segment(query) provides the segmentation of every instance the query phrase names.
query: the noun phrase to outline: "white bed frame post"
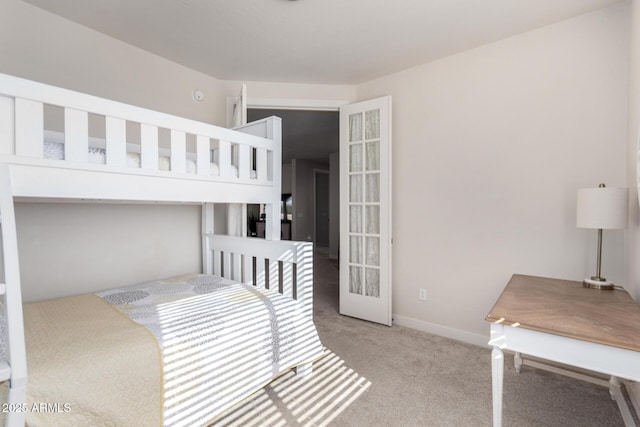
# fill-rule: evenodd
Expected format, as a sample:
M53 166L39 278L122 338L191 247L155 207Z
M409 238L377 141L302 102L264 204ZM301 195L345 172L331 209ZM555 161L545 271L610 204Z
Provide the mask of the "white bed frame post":
M15 146L14 142L15 136L15 112L14 114L15 106L14 99L6 96L0 96L0 154L7 155L15 155Z
M266 138L273 140L273 149L269 154L268 165L270 166L268 172L268 178L273 182L273 196L272 203L266 205L266 217L265 238L268 240L281 240L281 213L282 193L281 195L282 179L281 169L282 161L282 142L281 119L277 117L271 117L267 123Z
M211 246L210 241L206 236L214 234L214 203L206 203L202 205L202 224L201 228L202 234L202 269L203 273L211 275L213 274L213 259L211 255Z
M17 239L13 198L11 191L11 182L8 165L0 163L0 216L2 236L2 253L4 273L4 283L0 283L0 294L4 296L4 318L7 335L7 361L0 362L0 381L9 380L6 421L6 426L24 426L25 421L27 373L20 279Z

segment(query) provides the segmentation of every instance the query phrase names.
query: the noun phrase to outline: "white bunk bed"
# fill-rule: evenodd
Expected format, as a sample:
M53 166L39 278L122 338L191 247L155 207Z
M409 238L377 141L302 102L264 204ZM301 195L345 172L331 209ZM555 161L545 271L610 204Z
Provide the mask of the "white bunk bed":
M279 118L270 118L231 130L0 74L0 209L4 281L0 286L4 310L0 339L5 339L6 357L0 363L0 381L7 383L6 425L20 426L36 412L57 412L53 418L38 421L45 424L92 423L91 415L107 423L118 423L118 417L136 416L136 425L207 425L215 416L283 372L295 367L300 375L310 372L311 362L323 352L312 322L312 244L280 241L281 135ZM141 284L127 289L108 290L94 295L66 298L40 303L22 305L14 201L34 198L59 202L78 199L135 202L202 203L202 274ZM133 328L131 336L155 337L160 370L149 378L136 379L125 374L94 372L94 366L104 365L113 370L115 361L105 355L103 360L89 360L86 370L76 359L72 367L55 364L53 359L73 358L84 349L71 349L56 356L30 353L53 346L56 334L40 329L42 323L56 324L50 313L67 312L61 328L80 323L77 312L89 311L89 324L100 323L102 328ZM267 211L266 239L215 235L214 230L214 203L265 204ZM108 409L90 407L91 403L63 400L82 397L100 389L99 400L108 400L121 413L110 420ZM140 349L120 350L117 356L142 372L152 357L135 361ZM44 392L29 373L31 363L48 374ZM108 313L116 313L113 327L92 318L103 306ZM67 379L70 371L77 381L88 381L70 397L61 393L78 385ZM160 423L143 419L141 408L159 416ZM76 333L92 341L97 333L90 328ZM98 347L109 352L115 345L112 339ZM285 352L270 355L258 344ZM200 342L185 341L185 336L199 336ZM148 390L159 384L159 396ZM52 396L58 401L37 401ZM218 347L204 347L215 340ZM230 327L235 335L223 335ZM282 307L285 315L273 314ZM93 385L95 377L104 381ZM166 319L178 320L178 326ZM224 305L207 305L222 301ZM42 394L30 396L32 390Z

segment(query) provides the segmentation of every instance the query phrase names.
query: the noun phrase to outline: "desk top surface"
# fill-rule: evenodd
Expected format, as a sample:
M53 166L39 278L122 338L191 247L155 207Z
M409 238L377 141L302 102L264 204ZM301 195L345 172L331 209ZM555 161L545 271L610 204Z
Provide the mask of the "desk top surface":
M619 290L601 290L586 288L579 282L566 280L519 275L513 275L491 311L486 317L487 321L500 323L577 339L633 350L640 351L640 305L633 300L627 292Z

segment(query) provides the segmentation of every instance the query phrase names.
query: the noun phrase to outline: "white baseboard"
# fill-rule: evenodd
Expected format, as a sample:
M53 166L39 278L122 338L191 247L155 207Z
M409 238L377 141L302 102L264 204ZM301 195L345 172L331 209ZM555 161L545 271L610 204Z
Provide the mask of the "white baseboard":
M488 347L489 335L481 335L468 332L412 318L393 314L393 323L397 325L414 329L463 342L484 347Z

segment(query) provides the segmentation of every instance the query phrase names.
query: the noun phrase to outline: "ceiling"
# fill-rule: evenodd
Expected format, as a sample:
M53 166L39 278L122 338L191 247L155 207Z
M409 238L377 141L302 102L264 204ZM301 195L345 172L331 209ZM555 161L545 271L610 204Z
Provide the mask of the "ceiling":
M619 2L615 0L308 0L67 0L24 0L29 3L188 67L222 80L260 81L301 83L356 84L427 62Z

